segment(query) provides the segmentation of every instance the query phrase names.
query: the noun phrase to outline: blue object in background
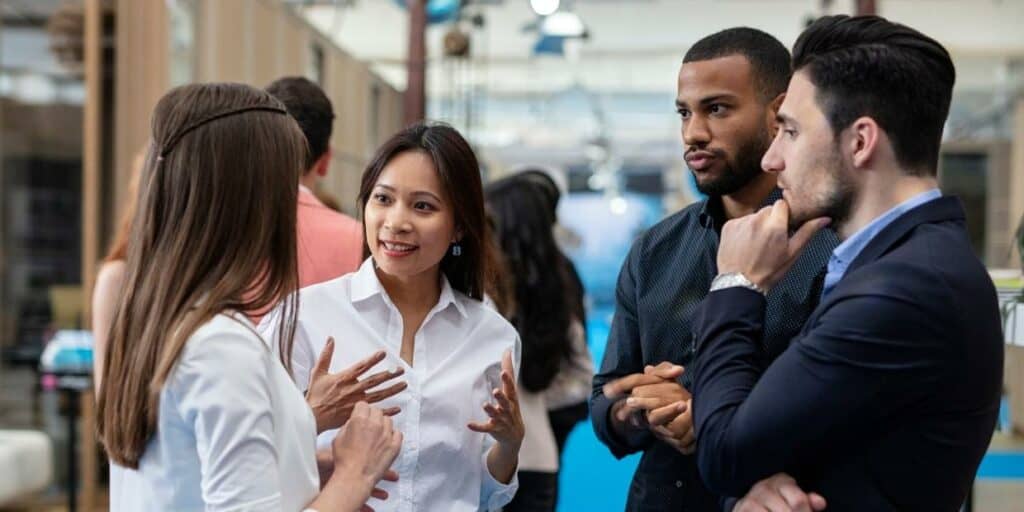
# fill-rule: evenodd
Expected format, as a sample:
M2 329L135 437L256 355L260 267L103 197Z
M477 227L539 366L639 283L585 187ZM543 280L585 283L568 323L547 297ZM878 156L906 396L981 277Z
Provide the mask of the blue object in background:
M540 37L534 45L533 50L533 55L538 55L542 54L549 55L564 55L564 45L565 37L549 36L545 35Z
M455 19L458 12L461 7L462 0L428 0L426 8L427 20L428 24L441 23ZM408 7L406 0L395 0L395 3L404 9Z

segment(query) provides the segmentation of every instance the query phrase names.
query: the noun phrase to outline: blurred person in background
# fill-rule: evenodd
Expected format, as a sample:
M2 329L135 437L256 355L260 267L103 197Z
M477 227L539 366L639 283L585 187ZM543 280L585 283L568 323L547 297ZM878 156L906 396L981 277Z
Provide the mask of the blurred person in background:
M568 436L577 424L587 419L589 414L588 400L590 395L591 380L594 373L594 365L593 358L586 343L587 339L587 321L585 288L574 263L565 255L567 239L575 245L579 244L578 235L559 223L557 212L562 192L549 172L540 169L526 168L517 174L517 179L525 180L537 187L543 196L545 206L553 223L554 239L563 256L568 278L568 289L573 295L569 303L573 306L572 316L578 320L583 332L581 349L573 352L574 361L557 374L553 383L544 394L549 408L549 419L554 432L559 454L562 454Z
M676 106L681 121L686 160L699 188L708 198L687 207L652 227L634 243L618 277L616 307L602 367L594 379L590 413L596 434L617 458L642 450L643 454L630 488L626 510L720 511L722 498L709 491L697 470L691 396L692 374L686 370L695 357L693 315L717 274L716 256L722 226L730 219L745 216L781 198L775 175L761 170L761 161L777 129L776 115L790 77L790 53L775 37L752 28L730 28L702 38L687 51L678 75ZM837 238L829 231L817 234L777 292L768 297L765 334L758 345L757 357L770 360L782 352L801 328L819 298L821 273Z
M560 448L549 417L549 410L584 404L583 419L586 415L585 403L589 381L593 374L593 364L587 349L582 319L582 290L573 277L572 265L559 249L553 235L554 218L553 199L545 188L526 175L518 174L492 183L485 190L487 207L495 226L495 236L502 250L506 271L512 283L512 308L507 317L519 333L523 346L522 366L520 372L521 404L526 430L519 466L520 490L505 511L553 511L557 503L558 476Z
M385 354L371 369L377 373L361 382L375 385L403 372L409 386L379 402L388 411L402 411L393 418L406 440L394 467L399 477L398 483L381 485L393 498L371 506L379 511L441 510L454 512L498 509L510 502L518 486L516 474L525 429L515 382L521 345L515 328L483 301L497 277L496 252L486 222L479 163L467 141L448 125L417 123L395 134L379 148L363 174L359 194L369 258L354 273L301 289L292 356L294 380L303 391L310 385L315 361L329 359L330 368L344 368L371 354ZM259 330L277 336L288 309L277 308L264 318ZM320 436L320 447L330 442L331 432ZM369 393L376 400L382 393Z
M325 204L316 194L317 182L327 174L333 154L330 143L335 115L330 100L318 85L303 77L283 77L267 86L267 91L281 101L300 127L308 143L308 151L304 161L304 171L299 180L297 219L297 243L300 288L332 279L356 270L363 259L363 245L361 225L358 221Z
M305 152L303 135L281 103L263 91L239 84L202 84L174 88L158 102L153 115L152 141L141 176L137 207L128 235L123 292L118 300L106 348L98 402L98 433L112 462L132 472L133 480L111 482L111 510L360 510L371 495L386 496L373 486L384 476L400 448L401 436L382 413L361 402L349 412L346 427L332 441L338 466L320 491L313 447L317 431L342 425L340 408L327 408L315 417L307 401L327 401L336 376L319 371L305 400L288 375L291 334L295 328L297 274L294 229L298 178ZM277 351L258 335L245 313L267 307L284 296L280 338L288 345Z

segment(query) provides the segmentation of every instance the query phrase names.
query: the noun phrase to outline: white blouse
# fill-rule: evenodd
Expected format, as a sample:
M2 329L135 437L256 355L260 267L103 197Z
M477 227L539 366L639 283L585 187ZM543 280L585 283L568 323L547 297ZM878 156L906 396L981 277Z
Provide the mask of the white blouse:
M495 311L457 291L442 276L442 290L437 304L429 312L415 335L414 366L408 366L400 356L403 332L402 317L376 277L372 259L367 259L356 273L302 289L292 363L296 383L305 390L313 367L329 336L336 340L330 371L339 372L383 348L388 356L363 376L402 366L408 388L397 395L373 405L382 408L397 406L402 411L393 418L396 428L404 434L403 445L393 467L399 474L398 483L382 482L378 485L391 495L386 501L371 499L370 504L376 511L459 511L494 510L510 502L519 484L515 477L507 486L495 480L486 467L486 454L495 441L489 435L470 431L467 422L488 420L481 406L491 399L490 390L500 386L501 357L510 349L517 369L519 360L519 338L514 328ZM271 337L276 332L281 312L275 310L260 323L260 331ZM321 434L318 445L325 448L335 432Z
M319 481L315 458L315 421L311 410L269 345L258 336L248 320L237 314L233 316L218 315L198 329L187 342L177 364L161 391L156 432L148 443L137 470L117 468L111 483L111 510L238 511L301 511L318 495Z

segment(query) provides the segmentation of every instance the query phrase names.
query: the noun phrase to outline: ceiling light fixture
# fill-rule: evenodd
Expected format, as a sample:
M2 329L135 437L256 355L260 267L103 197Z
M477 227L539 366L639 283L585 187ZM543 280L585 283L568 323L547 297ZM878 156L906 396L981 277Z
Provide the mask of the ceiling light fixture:
M560 0L530 0L531 7L535 13L541 16L547 16L555 13L558 9L560 4Z

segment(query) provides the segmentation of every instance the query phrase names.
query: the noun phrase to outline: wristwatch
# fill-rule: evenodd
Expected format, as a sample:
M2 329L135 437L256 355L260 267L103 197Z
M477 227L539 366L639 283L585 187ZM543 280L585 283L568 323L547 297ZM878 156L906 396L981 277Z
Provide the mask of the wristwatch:
M763 295L767 295L767 291L754 283L741 273L737 272L731 272L717 275L711 283L710 292L727 288L738 287L744 287L755 291Z

